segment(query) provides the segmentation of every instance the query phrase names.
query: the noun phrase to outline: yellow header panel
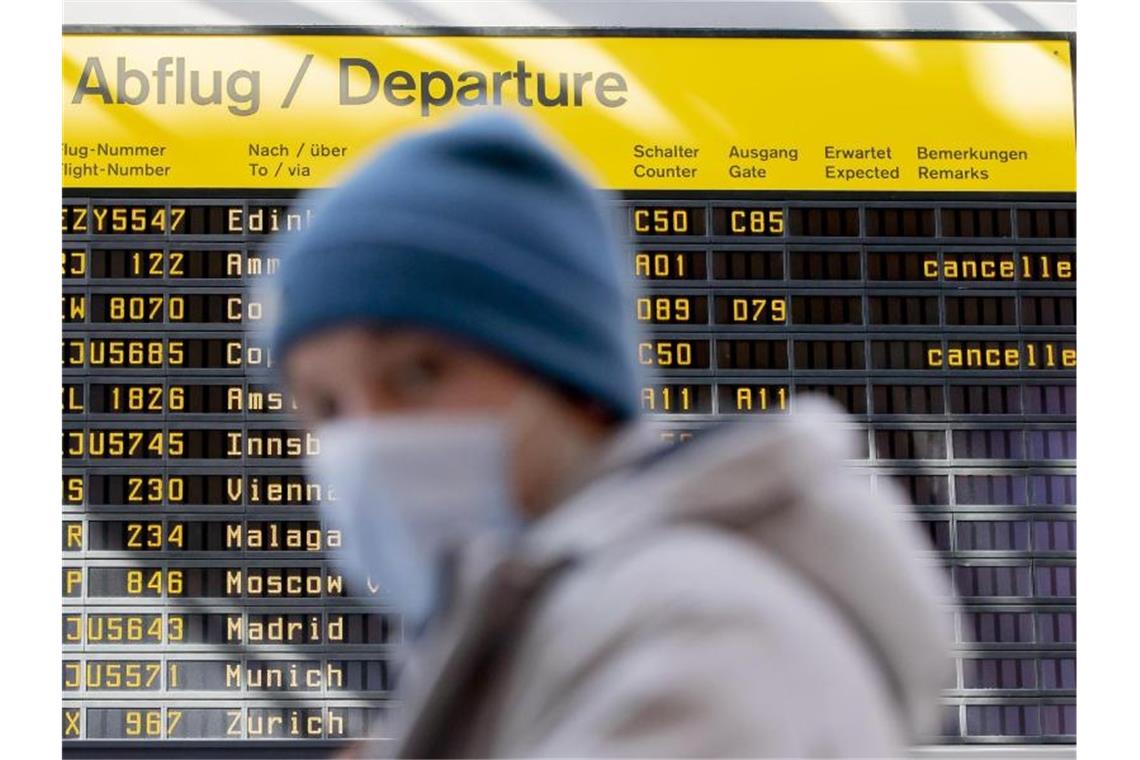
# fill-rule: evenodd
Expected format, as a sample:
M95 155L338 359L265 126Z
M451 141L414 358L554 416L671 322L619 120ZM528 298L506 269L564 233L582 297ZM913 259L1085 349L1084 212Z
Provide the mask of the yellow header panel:
M540 37L466 37L302 35L99 35L65 35L63 66L63 187L306 188L332 184L339 171L394 134L483 107L507 107L532 115L576 152L600 184L609 188L690 190L1075 191L1074 102L1067 40Z

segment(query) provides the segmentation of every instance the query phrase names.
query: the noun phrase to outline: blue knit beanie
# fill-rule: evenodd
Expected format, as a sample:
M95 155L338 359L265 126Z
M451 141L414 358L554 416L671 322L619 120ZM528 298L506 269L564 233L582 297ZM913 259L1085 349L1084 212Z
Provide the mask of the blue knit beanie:
M287 242L276 280L278 312L271 337L278 362L299 339L341 324L400 325L434 329L485 349L598 402L622 420L638 413L639 380L628 261L612 227L612 217L596 191L519 121L498 114L470 117L450 127L404 137L370 159L339 186L316 199L312 224Z

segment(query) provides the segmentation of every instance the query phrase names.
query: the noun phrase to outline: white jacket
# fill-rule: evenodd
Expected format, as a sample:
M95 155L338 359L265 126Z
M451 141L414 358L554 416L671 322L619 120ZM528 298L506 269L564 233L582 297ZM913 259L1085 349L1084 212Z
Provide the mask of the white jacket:
M889 757L903 754L908 743L937 728L937 696L951 674L945 609L949 592L918 531L900 515L901 493L873 495L841 462L855 451L829 404L808 400L787 421L749 421L721 426L677 448L660 447L646 424L620 434L589 483L532 527L509 555L486 545L468 548L451 608L415 654L402 695L407 700L394 751L401 756L584 756Z

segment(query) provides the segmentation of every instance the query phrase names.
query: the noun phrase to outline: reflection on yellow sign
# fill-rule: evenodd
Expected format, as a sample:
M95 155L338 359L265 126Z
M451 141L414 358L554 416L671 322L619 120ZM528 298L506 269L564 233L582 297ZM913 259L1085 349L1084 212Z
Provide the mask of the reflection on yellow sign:
M63 181L64 187L305 188L332 184L338 173L390 136L479 108L500 107L528 113L575 152L600 184L613 189L1071 191L1075 189L1074 111L1069 46L1066 40L828 39L546 37L66 35L63 65Z

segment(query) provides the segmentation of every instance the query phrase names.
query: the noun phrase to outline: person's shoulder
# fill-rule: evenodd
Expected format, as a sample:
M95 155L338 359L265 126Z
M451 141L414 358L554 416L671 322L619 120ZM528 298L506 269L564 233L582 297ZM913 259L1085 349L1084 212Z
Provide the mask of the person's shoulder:
M560 735L576 726L574 715L590 714L612 728L614 720L630 720L655 705L677 710L678 725L700 730L698 724L725 736L693 739L717 747L722 738L742 754L788 754L805 737L833 738L847 732L849 723L865 722L857 731L894 735L882 681L841 616L808 582L741 535L708 524L665 524L636 539L612 544L567 572L542 598L522 637L512 649L512 666L504 679L510 736ZM673 736L662 727L663 736L644 740L667 743ZM769 752L743 752L743 748L767 747ZM782 728L787 745L774 738Z
M790 617L819 616L826 606L809 583L761 548L729 530L699 523L683 523L659 526L641 536L609 545L602 551L582 559L549 591L535 622L550 631L576 631L574 635L609 639L653 633L664 626L725 624L786 627Z
M754 688L762 691L779 683L798 683L797 688L825 690L835 677L846 684L835 693L880 704L879 678L849 622L824 594L776 558L733 532L698 523L664 526L624 546L617 544L581 563L551 588L536 608L516 651L516 676L527 682L526 692L563 689L586 678L627 672L631 660L667 668L672 657L695 658L693 666L708 670L701 678L728 679L740 667L768 673L767 687L758 681ZM747 699L761 698L747 687Z

